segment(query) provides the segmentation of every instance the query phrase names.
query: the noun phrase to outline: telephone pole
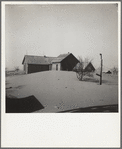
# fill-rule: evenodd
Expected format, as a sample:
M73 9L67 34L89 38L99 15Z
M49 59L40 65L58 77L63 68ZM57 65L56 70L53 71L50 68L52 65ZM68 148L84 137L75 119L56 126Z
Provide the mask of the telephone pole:
M102 85L102 69L103 63L102 54L100 53L101 62L101 66L100 75L100 85Z

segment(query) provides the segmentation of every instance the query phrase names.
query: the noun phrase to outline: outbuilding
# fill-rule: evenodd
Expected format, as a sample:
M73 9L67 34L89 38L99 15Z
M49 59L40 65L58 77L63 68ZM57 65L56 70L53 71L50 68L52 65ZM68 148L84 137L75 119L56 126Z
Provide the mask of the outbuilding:
M87 63L89 64L85 67L84 72L94 72L95 70L95 69L91 62L89 63Z

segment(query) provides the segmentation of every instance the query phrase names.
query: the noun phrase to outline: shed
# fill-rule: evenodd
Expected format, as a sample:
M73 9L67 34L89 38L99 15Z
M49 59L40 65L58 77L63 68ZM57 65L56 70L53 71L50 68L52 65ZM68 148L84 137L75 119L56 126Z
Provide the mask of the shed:
M84 72L94 72L95 70L95 69L92 63L91 62L87 63L82 62L83 64L81 67L81 63L79 63L72 69L77 72L78 71L82 68Z
M91 62L89 63L87 63L89 64L85 67L84 72L94 72L95 70L95 69Z

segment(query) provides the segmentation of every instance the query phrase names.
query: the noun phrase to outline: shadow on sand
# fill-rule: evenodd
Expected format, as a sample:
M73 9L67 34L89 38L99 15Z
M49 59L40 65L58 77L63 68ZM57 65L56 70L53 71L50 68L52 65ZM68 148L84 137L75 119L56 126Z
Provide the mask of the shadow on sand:
M89 113L96 112L107 112L105 113L110 112L118 112L118 105L116 104L112 105L110 105L98 106L89 107L74 109L65 111L61 111L58 113L63 113L67 112L72 113L87 113L91 112Z
M99 84L100 81L98 79L92 78L88 77L90 78L83 78L82 82L83 81L86 82L90 82ZM105 84L110 85L115 83L113 83L109 82L111 81L106 80L102 80L102 83Z
M36 97L32 95L32 96L27 97L23 98L12 98L6 97L6 113L28 113L43 109L44 108L42 104L35 98Z

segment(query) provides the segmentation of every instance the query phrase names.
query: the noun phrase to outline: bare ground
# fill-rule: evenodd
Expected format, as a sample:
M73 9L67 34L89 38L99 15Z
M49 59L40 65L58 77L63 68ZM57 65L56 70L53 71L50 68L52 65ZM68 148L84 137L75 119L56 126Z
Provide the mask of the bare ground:
M41 113L44 112L57 112L62 111L79 108L84 107L105 105L118 104L118 77L113 75L103 74L103 84L99 86L99 79L100 78L95 75L94 74L94 78L85 77L83 81L79 81L76 76L75 72L59 71L44 71L46 72L42 72L25 75L14 76L10 76L6 77L6 95L9 97L15 97L19 98L26 97L32 95L34 95L44 107L44 109L36 111Z

